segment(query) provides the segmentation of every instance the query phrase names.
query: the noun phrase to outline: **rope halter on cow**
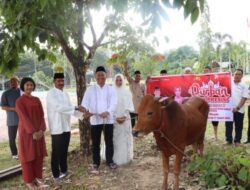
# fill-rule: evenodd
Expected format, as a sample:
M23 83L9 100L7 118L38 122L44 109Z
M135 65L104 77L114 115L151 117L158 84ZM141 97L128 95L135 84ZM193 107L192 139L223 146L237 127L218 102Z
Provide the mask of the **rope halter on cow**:
M172 147L184 156L186 156L186 155L183 150L182 150L177 146L166 136L162 130L161 131L162 126L164 126L163 114L167 113L166 112L166 109L165 111L166 107L170 104L165 105L161 106L161 123L158 129L157 129L152 132L158 132L160 133L160 137L165 139ZM159 102L164 104L168 98L169 97L159 97L161 98L157 98L157 99Z

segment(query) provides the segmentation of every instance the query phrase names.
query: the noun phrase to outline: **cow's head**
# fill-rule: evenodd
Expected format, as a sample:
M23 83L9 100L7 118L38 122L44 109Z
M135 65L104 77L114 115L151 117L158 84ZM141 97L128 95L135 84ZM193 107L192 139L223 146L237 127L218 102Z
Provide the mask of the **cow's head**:
M162 109L166 109L164 108L171 102L175 100L172 98L156 98L150 95L145 95L147 96L143 97L137 111L138 111L138 120L133 130L134 132L138 132L139 135L146 135L155 130L159 128L161 124Z

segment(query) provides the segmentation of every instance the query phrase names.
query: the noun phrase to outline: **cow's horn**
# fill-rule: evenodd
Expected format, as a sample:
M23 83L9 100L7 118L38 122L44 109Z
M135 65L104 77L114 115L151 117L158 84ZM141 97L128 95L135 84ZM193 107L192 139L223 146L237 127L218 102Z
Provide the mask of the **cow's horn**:
M168 99L168 97L161 97L159 100L159 102L162 102Z
M158 101L162 98L160 97L154 97L155 102L156 101Z

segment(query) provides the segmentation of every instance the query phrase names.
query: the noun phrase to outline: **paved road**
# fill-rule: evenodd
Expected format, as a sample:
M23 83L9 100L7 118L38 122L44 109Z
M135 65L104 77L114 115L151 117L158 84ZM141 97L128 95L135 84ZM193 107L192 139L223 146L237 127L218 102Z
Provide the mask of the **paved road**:
M4 110L0 109L0 141L4 141L8 140L8 133L6 123L6 112ZM46 96L47 92L34 92L34 94L32 95L39 97L42 103L44 110L46 123L47 123L47 119L46 102ZM77 100L76 95L75 93L69 93L72 104L76 105ZM77 121L77 119L73 117L71 119L71 123L76 123ZM0 98L2 94L2 92L1 91L0 94Z

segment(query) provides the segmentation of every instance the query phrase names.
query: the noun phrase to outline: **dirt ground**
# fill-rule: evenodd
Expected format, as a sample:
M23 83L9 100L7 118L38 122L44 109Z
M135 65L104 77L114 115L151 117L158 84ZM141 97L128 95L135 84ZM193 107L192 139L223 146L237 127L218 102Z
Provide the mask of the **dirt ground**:
M135 144L134 159L132 162L125 166L121 166L115 170L111 170L103 163L100 168L100 174L92 174L90 169L85 170L83 168L83 175L73 172L73 175L70 179L71 186L66 188L62 184L62 189L76 189L99 190L157 190L161 189L162 179L163 179L162 170L162 165L161 154L156 148L154 139L152 135L147 136L142 139L135 139L134 144ZM188 161L187 160L182 162L182 171L180 177L180 190L203 190L202 186L199 181L198 177L194 174L191 178L185 169ZM77 171L79 167L82 167L81 158L77 155L71 155L71 160L77 160L70 165L72 171ZM173 172L172 174L174 156L173 158L172 156L170 165L171 167L171 172L169 176L169 189L172 189L173 183Z

